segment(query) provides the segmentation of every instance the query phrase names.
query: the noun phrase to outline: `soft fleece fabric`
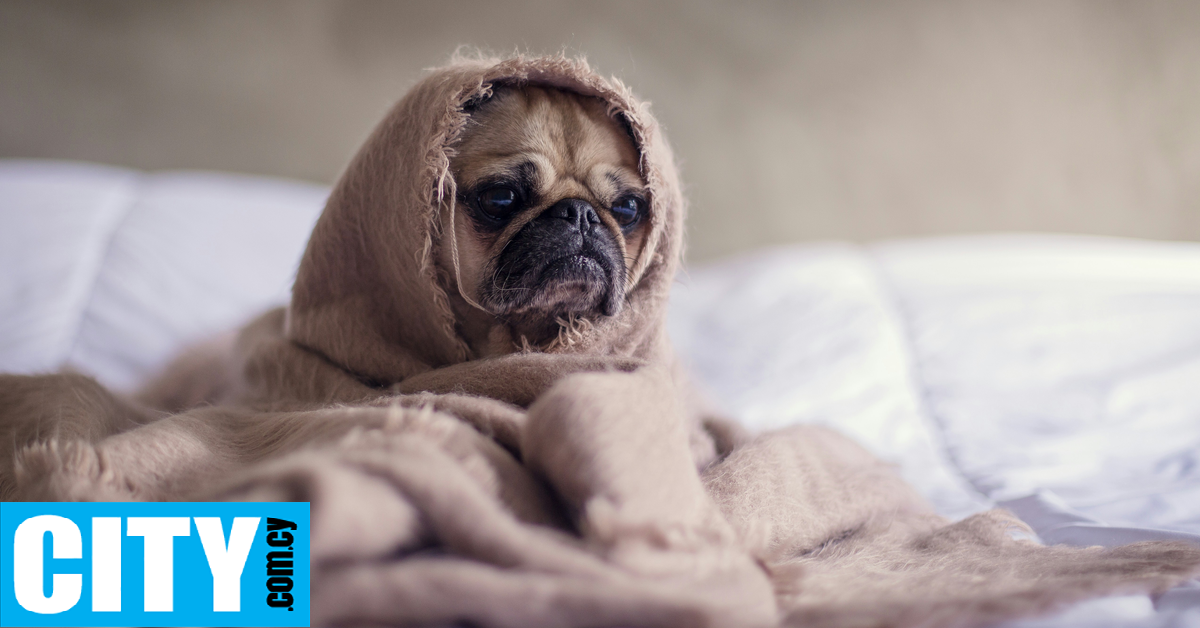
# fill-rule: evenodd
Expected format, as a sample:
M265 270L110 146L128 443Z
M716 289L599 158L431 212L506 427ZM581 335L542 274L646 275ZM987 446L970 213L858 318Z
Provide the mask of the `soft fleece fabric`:
M1200 550L1184 543L1143 543L1108 550L1041 547L1008 534L1022 524L998 510L949 525L884 465L842 436L817 428L789 428L747 440L739 431L692 408L663 331L667 291L679 260L684 207L669 150L648 110L618 83L597 77L584 63L561 58L468 59L431 73L383 121L339 183L308 245L289 310L270 312L241 332L231 353L220 342L171 371L147 393L146 401L180 410L209 399L220 404L165 416L119 398L77 375L0 379L0 436L22 447L0 453L0 497L8 499L299 499L313 502L314 624L363 623L435 624L464 620L492 626L977 625L1104 593L1162 590L1198 570ZM651 192L651 238L630 275L627 307L615 318L574 327L549 348L487 360L474 360L444 302L448 272L434 263L450 181L447 156L464 121L463 106L501 81L549 84L603 99L633 129ZM204 383L180 394L180 379Z

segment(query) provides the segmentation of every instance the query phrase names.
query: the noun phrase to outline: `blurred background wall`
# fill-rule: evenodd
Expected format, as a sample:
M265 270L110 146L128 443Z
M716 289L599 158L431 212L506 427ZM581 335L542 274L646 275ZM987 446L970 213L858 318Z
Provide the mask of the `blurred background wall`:
M603 72L620 76L653 103L681 159L692 204L690 257L706 259L766 244L813 239L853 239L1001 230L1061 231L1174 239L1200 239L1200 2L1003 1L985 2L550 2L444 1L420 3L366 1L126 2L40 1L0 3L0 156L82 159L149 169L205 168L332 182L384 111L429 67L444 62L459 44L509 51L584 53Z

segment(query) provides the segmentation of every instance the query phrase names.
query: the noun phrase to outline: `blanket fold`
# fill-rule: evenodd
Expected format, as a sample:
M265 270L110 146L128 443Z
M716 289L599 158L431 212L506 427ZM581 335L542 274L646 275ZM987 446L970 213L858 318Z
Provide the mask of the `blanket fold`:
M289 308L266 313L222 346L171 368L132 403L79 375L0 376L0 440L15 445L0 452L0 500L283 500L311 502L313 626L375 624L517 626L969 626L1044 612L1092 595L1162 591L1200 571L1200 547L1179 543L1141 543L1113 549L1048 547L1016 538L1025 525L1001 510L946 522L890 468L835 431L801 426L753 436L697 407L665 334L666 301L681 255L685 207L671 151L649 109L618 81L601 78L579 59L520 56L506 59L470 58L431 72L384 118L334 189L303 258ZM454 187L448 160L475 103L497 85L551 86L602 100L635 141L648 194L650 231L640 256L630 264L625 305L616 316L569 322L547 347L515 346L508 355L485 357L462 336L449 301L454 280L438 262Z

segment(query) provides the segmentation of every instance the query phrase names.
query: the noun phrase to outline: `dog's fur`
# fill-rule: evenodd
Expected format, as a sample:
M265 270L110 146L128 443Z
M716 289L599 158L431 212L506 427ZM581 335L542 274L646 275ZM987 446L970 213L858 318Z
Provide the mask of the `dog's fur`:
M467 340L485 355L512 351L512 342L491 343L491 339L507 337L495 327L508 326L513 338L537 345L557 334L559 325L572 319L614 315L623 307L627 273L641 251L648 222L642 214L623 226L613 205L632 201L642 211L646 206L647 187L638 170L638 153L627 130L610 117L602 101L551 88L525 86L498 89L491 98L475 106L450 164L458 192L443 217L443 231L453 231L452 240L440 248L440 267L456 269L448 291ZM511 195L512 213L497 220L486 212L487 195L497 190Z

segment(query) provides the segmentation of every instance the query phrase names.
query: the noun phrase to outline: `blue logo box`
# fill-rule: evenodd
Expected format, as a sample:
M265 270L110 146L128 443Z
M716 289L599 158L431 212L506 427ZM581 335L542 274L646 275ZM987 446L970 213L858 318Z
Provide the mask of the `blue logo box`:
M309 503L255 502L86 503L4 502L0 504L0 626L55 626L60 627L309 626L310 578Z

